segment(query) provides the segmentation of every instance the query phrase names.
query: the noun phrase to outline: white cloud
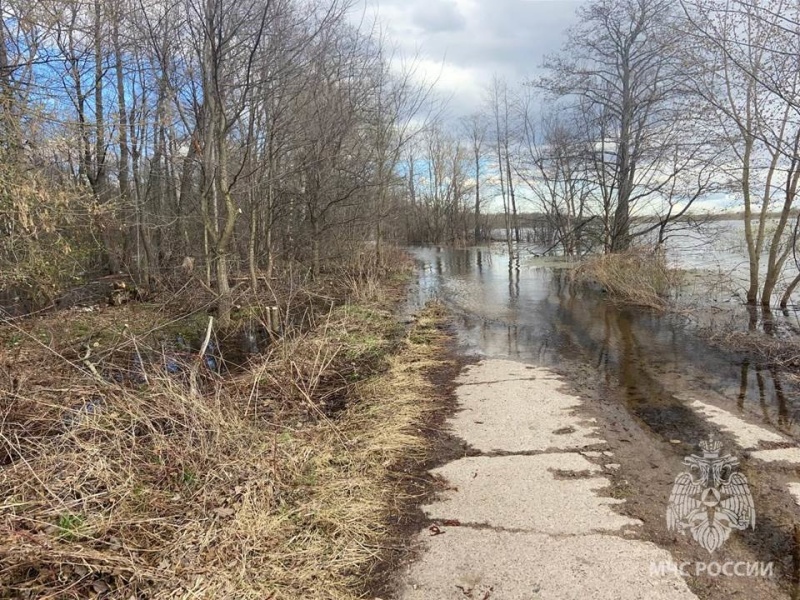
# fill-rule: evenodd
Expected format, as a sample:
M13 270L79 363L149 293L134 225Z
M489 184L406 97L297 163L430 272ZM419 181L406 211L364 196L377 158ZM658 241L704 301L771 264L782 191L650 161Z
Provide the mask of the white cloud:
M429 82L431 74L437 77L442 95L451 98L451 112L456 115L476 111L480 106L484 87L496 73L507 78L511 84L534 77L545 55L557 51L564 42L563 31L573 23L580 0L358 0L353 15L377 16L378 22L400 54L406 57L419 56L420 72Z

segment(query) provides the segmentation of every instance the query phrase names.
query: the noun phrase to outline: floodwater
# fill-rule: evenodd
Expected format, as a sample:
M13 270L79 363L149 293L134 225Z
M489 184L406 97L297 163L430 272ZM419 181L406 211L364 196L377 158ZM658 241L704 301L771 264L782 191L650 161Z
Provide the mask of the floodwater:
M712 397L714 404L795 439L800 439L800 408L795 387L782 372L742 355L721 351L703 340L692 318L615 305L600 292L572 283L565 265L552 258L540 258L523 249L518 260L513 261L497 247L461 249L416 248L411 250L417 261L417 278L410 294L408 309L413 310L433 298L438 298L454 313L459 343L465 353L493 358L504 357L550 366L568 362L591 366L607 385L619 392L631 411L644 421L654 433L668 439L702 439L706 427L682 399L688 395L702 401Z

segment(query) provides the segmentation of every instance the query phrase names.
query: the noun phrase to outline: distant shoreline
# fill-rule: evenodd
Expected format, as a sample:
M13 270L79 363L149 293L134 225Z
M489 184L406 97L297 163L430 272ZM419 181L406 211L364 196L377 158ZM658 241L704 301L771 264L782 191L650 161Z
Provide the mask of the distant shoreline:
M677 218L673 218L671 222L686 222L691 220L700 222L719 221L744 221L744 211L716 213L696 213L684 215ZM521 228L529 225L533 222L547 221L548 217L545 213L518 213L517 218ZM505 228L504 213L489 213L485 216L489 219L489 226L493 228ZM659 219L658 215L642 216L631 216L631 223L638 223L657 222ZM767 218L780 218L780 211L771 211L767 213ZM800 209L794 209L789 213L789 218L795 219L800 213ZM753 218L757 216L756 210Z

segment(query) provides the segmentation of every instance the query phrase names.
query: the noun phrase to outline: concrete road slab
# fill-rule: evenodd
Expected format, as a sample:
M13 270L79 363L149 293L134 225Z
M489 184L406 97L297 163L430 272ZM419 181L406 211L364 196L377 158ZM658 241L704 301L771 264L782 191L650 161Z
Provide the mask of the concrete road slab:
M581 405L580 398L562 392L560 380L552 376L523 379L513 379L462 385L457 390L457 397L462 409L450 421L453 433L481 452L523 452L588 448L603 443L590 421L577 418L573 411ZM505 368L500 374L507 376L514 373ZM481 377L490 377L485 371L475 373ZM486 361L492 363L505 361Z
M790 493L794 500L797 505L800 506L800 483L793 482L788 484L789 493Z
M462 409L450 422L453 433L487 455L459 459L433 471L448 483L436 501L423 508L430 518L443 523L437 536L424 529L415 539L422 555L402 577L395 598L402 600L527 600L531 599L686 600L696 598L673 568L659 571L658 566L671 563L670 554L650 543L624 537L637 534L638 522L615 512L614 506L622 501L604 495L609 482L596 460L611 455L596 427L576 414L582 400L565 392L560 379L550 371L507 360L487 360L468 368L458 379L457 396ZM460 526L444 525L446 521L460 522Z
M793 464L800 464L800 448L794 447L789 448L781 448L769 450L754 451L751 455L755 459L766 462L779 462Z
M544 379L557 380L557 376L551 371L547 369L509 360L494 359L492 360L485 360L475 364L467 366L457 378L456 383L462 385L470 385L522 379Z
M424 560L412 565L399 596L404 600L463 600L467 598L498 600L689 600L696 598L678 574L651 574L651 566L671 560L669 553L648 542L626 540L614 536L596 535L557 537L542 534L505 532L457 527L450 527L443 534L432 537L423 533L418 540L424 550Z
M732 413L719 407L696 400L690 400L689 406L703 417L728 432L734 437L741 448L746 449L758 448L761 442L779 443L790 441L786 438L759 426L755 425Z
M529 456L474 457L460 459L432 472L448 481L452 489L444 492L435 503L422 507L426 514L434 520L452 519L471 524L483 524L500 528L554 534L578 534L596 531L616 531L627 526L637 526L640 522L614 512L613 506L623 501L604 496L602 492L611 482L601 475L602 468L576 453L558 453Z

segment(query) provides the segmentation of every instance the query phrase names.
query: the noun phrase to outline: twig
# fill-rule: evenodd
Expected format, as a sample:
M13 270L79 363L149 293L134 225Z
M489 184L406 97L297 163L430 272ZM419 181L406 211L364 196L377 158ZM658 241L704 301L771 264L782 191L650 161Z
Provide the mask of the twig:
M82 362L89 370L96 379L101 382L105 383L105 381L99 374L96 369L95 365L88 360L91 354L91 346L87 343L86 350L86 354L81 358Z
M149 381L142 357L137 344L135 338L133 334L131 334L131 340L134 346L135 351L137 356L138 364L141 369L145 384L149 385Z
M203 344L201 346L197 359L192 366L189 379L191 393L195 396L199 396L197 381L198 372L204 356L210 342L214 320L213 316L209 316L208 326Z
M209 344L212 332L213 320L213 316L209 316L209 319L205 338L199 352L199 360L201 360L206 351Z

